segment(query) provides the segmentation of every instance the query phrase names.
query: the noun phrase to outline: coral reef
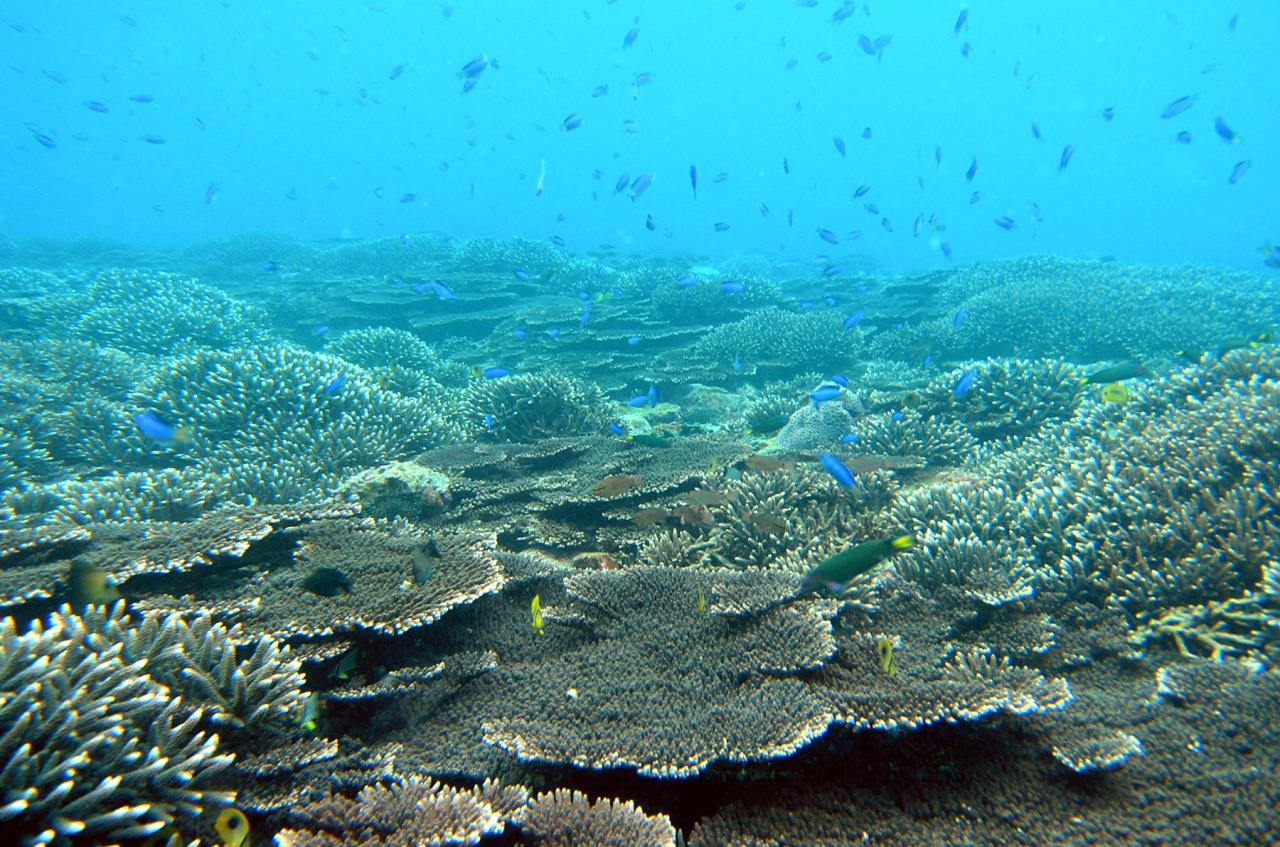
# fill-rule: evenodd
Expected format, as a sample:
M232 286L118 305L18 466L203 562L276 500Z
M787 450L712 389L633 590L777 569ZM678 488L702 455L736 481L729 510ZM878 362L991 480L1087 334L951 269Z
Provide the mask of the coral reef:
M794 313L772 308L753 312L735 323L718 326L705 333L692 347L692 355L699 361L733 362L736 356L743 362L758 368L767 368L773 371L794 373L807 369L823 369L838 366L858 355L858 336L845 332L840 316L829 312Z
M0 723L7 727L0 749L0 794L5 831L35 845L76 837L126 839L145 837L169 825L188 828L204 809L229 803L235 793L217 786L217 776L234 758L219 748L219 737L208 732L209 725L222 725L231 732L250 733L295 722L302 703L298 665L269 640L258 641L250 657L237 663L234 633L204 617L189 624L174 614L131 623L119 605L113 610L91 608L83 618L65 609L19 635L13 617L0 622Z
M511 375L502 379L477 381L468 388L462 402L466 422L470 429L501 441L531 441L543 438L600 432L604 428L609 411L607 398L598 387L575 377L553 372ZM492 425L483 423L490 414Z
M776 439L776 449L786 452L826 449L839 444L841 438L854 431L855 423L854 419L839 401L828 401L819 406L811 403L804 405L792 412Z

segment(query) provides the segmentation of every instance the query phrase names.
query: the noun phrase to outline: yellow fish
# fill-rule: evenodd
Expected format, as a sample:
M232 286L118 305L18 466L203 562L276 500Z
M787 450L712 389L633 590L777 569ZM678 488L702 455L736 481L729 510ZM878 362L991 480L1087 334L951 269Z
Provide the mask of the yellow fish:
M249 824L245 815L236 808L228 808L220 812L216 819L214 827L224 847L249 847Z
M107 605L121 598L121 595L109 578L105 571L98 567L74 559L70 566L68 581L73 602L78 607L89 605Z
M710 462L707 474L708 477L715 477L720 471L720 465L717 457L713 456Z
M539 635L544 634L544 622L542 608L540 599L540 595L535 595L532 601L531 605L532 627L534 632Z
M706 613L706 602L705 595L701 586L699 585L697 597L697 611L700 613Z
M1122 384L1118 382L1113 382L1104 386L1101 391L1101 399L1107 403L1122 404L1127 402L1131 399L1131 395L1128 389Z
M894 643L892 639L888 638L880 638L877 643L877 649L882 670L892 677L898 673L898 669L894 653Z

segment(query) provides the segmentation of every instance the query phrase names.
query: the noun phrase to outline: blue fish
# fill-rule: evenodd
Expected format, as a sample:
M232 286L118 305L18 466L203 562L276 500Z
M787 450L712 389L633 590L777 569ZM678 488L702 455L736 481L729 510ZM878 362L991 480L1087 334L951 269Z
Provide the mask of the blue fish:
M732 366L735 371L740 371L742 367L742 362L740 353L735 355Z
M485 429L490 431L493 429L495 422L495 416L491 413L485 415L483 419L483 424Z
M858 443L860 436L854 433L850 433L842 436L840 439L840 443L847 445Z
M591 316L592 310L592 302L589 300L584 303L582 312L580 316L580 325L585 326L588 322Z
M1169 119L1181 114L1193 106L1198 98L1196 95L1187 95L1174 100L1164 109L1160 115L1161 119Z
M485 368L480 374L486 379L500 379L509 375L510 371L504 367L496 366Z
M717 232L723 232L729 230L731 225L726 222L715 222L714 225L714 230Z
M734 294L743 292L745 289L745 283L739 280L726 280L721 283L721 287L724 292L728 294Z
M868 184L862 184L855 189L853 196L855 199L860 198L865 195L872 189Z
M838 137L833 137L833 143L840 156L843 158L846 156L846 145L842 138Z
M697 196L697 187L698 179L696 165L691 164L690 167L689 172L692 190L696 201Z
M701 280L693 275L686 274L681 276L677 282L678 286L684 288L691 287L699 284Z
M527 331L522 328L517 328L512 331L512 336L518 340L524 340L527 336Z
M1243 160L1235 164L1229 178L1229 184L1235 185L1247 172L1251 166L1251 160Z
M651 384L647 393L647 397L649 402L650 407L655 407L658 403L658 396L659 398L658 390L655 384Z
M434 280L427 283L428 287L435 293L440 300L452 300L456 299L453 290L439 280Z
M817 231L818 236L824 241L835 246L839 244L839 238L836 233L824 228L819 228Z
M956 384L954 390L954 396L958 399L963 398L977 383L979 378L976 370L965 371Z
M325 386L324 391L325 395L333 396L340 392L347 382L347 377L344 375L340 375Z
M834 400L840 397L843 392L843 388L837 385L823 385L812 391L809 395L813 402L815 409L819 409L822 402Z
M823 275L829 278L833 277L843 272L844 268L840 265L828 265L823 270Z
M317 337L323 336L328 333L330 328L327 324L323 324L317 326L312 329L311 334Z
M1067 144L1064 148L1060 156L1059 169L1060 172L1066 169L1075 151L1075 144Z
M890 419L894 422L901 422L904 418L904 414L901 410L896 410L890 413Z
M841 460L831 453L820 453L819 460L822 465L833 478L842 486L850 489L856 486L857 482L852 472Z
M963 324L967 318L967 311L961 307L955 314L952 321L953 329L959 329Z
M557 327L553 327L546 330L546 334L553 339L558 339L560 332Z
M275 273L278 269L278 265L276 262L268 260L263 262L260 267L261 271L265 273Z
M654 177L654 173L645 173L637 177L632 183L630 187L629 197L634 201L644 194L644 193L652 184Z
M641 342L641 338L638 336L630 336L627 340L627 344L630 346L634 346L639 344Z
M513 273L515 277L519 280L524 281L528 281L530 277L527 271L518 267Z
M616 422L611 422L609 425L609 429L614 435L625 436L627 433L626 429Z
M834 383L844 388L849 387L849 379L845 376L841 374L835 374L830 377L830 380Z
M634 408L641 408L648 404L649 399L647 394L641 394L633 397L627 401L627 406Z
M615 184L615 194L620 193L625 190L630 182L630 176L629 172L624 172Z
M580 114L574 113L567 116L562 123L562 129L566 132L572 131L582 125L583 118Z
M967 170L965 176L967 182L972 182L978 169L978 159L975 155L972 159L970 167Z
M1218 135L1226 141L1234 144L1241 142L1241 137L1234 132L1226 123L1221 116L1215 118L1215 129Z
M1187 131L1181 131L1175 136L1175 140L1179 143L1184 144L1190 144L1192 141L1192 135Z
M857 311L847 317L844 321L843 326L846 331L850 330L857 326L864 318L864 311Z
M143 412L134 417L134 422L143 435L154 440L164 442L173 441L177 434L178 430L155 414L150 412Z

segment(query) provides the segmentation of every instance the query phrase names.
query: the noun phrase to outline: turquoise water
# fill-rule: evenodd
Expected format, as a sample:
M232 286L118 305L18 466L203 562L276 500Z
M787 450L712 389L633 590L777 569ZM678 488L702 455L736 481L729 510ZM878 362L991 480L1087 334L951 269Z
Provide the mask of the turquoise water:
M0 225L0 844L469 844L491 845L1272 844L1279 829L1280 689L1280 232L1269 4L621 2L578 5L494 3L133 4L13 3L2 11Z

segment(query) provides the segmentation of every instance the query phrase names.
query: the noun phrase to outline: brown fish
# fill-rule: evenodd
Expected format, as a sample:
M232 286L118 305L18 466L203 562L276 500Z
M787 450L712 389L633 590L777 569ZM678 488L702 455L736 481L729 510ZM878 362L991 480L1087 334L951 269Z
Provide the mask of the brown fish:
M632 521L638 525L645 526L652 526L664 523L670 515L667 509L654 507L642 509L636 512L632 517Z
M643 478L639 475L616 474L605 477L592 488L592 492L596 497L607 498L616 497L638 486Z
M681 522L689 526L709 526L714 525L714 518L709 508L704 505L681 505L671 511L672 515L679 518Z
M775 514L768 512L750 512L749 521L758 529L767 534L780 534L785 533L787 526L787 522L781 517Z
M758 454L746 458L745 462L748 468L755 471L763 473L774 472L782 470L789 471L793 469L793 462L776 459Z
M685 502L691 505L702 505L706 506L717 505L722 505L730 501L725 492L712 489L700 489L692 492L685 497Z

